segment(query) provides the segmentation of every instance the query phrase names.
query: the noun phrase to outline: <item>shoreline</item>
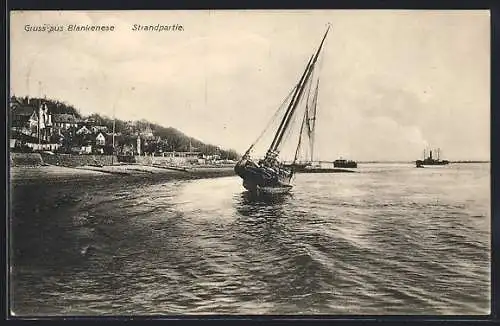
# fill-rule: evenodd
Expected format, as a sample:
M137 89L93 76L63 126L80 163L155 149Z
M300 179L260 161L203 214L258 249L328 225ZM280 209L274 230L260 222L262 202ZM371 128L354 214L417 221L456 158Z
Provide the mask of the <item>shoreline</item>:
M104 179L109 180L124 179L132 181L137 180L165 181L197 179L214 178L232 176L236 175L232 166L230 167L199 167L186 169L184 170L133 164L128 165L120 165L97 167L93 166L67 167L51 165L33 166L25 166L9 167L11 185L36 184L53 184L77 182L90 182Z

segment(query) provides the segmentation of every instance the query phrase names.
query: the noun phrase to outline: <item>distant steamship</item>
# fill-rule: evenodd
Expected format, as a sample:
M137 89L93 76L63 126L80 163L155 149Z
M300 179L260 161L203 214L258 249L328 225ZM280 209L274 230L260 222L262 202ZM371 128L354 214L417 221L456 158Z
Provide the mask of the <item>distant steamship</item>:
M440 149L436 149L437 155L437 159L433 158L433 150L429 150L429 155L430 156L426 157L426 151L424 150L423 160L417 160L416 163L416 167L420 168L426 166L438 166L450 164L448 160L440 160Z

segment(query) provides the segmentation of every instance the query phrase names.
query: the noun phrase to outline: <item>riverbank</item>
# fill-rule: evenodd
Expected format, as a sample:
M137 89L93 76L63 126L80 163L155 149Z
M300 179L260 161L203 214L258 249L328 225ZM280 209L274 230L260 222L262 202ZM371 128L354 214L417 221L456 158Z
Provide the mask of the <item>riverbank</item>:
M10 179L13 184L39 183L43 184L50 183L63 183L80 182L84 181L91 182L97 178L110 180L113 179L126 179L132 181L136 179L144 180L161 181L190 179L211 178L230 176L235 175L234 170L232 166L221 167L178 169L173 169L162 167L135 165L120 165L97 167L93 166L69 167L54 166L18 167L10 167Z

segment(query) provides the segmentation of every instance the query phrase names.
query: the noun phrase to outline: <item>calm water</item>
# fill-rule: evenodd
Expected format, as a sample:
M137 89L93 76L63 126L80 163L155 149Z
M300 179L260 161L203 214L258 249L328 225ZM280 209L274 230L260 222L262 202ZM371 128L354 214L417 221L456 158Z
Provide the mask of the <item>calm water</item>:
M300 174L296 176L293 194L271 202L258 201L247 196L238 177L170 182L161 184L112 182L96 179L94 183L80 186L70 194L68 186L24 186L13 189L13 263L11 294L13 310L17 315L33 315L212 314L488 314L490 310L490 164L456 164L445 167L417 169L409 165L360 165L357 174Z

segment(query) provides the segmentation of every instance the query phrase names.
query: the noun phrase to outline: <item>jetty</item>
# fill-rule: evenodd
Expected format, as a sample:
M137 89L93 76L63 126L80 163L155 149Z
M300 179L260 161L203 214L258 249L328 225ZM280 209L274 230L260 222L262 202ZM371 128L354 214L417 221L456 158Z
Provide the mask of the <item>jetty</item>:
M299 162L293 163L289 162L285 163L285 166L292 167L294 168L294 172L299 173L354 173L358 172L351 169L353 168L357 168L357 163L354 165L339 166L337 160L333 161L319 160L321 161L315 161ZM332 167L326 167L330 165Z

